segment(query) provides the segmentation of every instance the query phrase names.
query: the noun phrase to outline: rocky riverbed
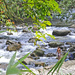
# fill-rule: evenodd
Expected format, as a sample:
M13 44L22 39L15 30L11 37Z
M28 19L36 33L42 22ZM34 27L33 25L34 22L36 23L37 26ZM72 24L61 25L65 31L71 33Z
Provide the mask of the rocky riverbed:
M75 60L71 60L71 61L64 62L58 73L57 72L56 70L53 75L68 75L66 74L71 75L69 74L75 75ZM47 74L51 69L54 65L50 65L52 66L47 66L43 68L38 69L30 68L36 75L47 75ZM33 74L26 72L24 73L21 74L23 75L33 75ZM0 75L6 75L6 72L4 71L0 73ZM51 74L52 73L48 74L51 75ZM24 69L23 68L23 70L24 70Z
M18 27L17 25L17 32L15 32L11 31L11 34L7 34L9 33L8 31L0 33L0 69L4 70L5 71L10 59L17 49L17 52L16 59L20 59L22 57L26 54L30 52L32 53L28 56L29 57L22 62L27 65L30 68L35 68L32 70L34 70L45 67L45 66L49 66L54 64L58 61L56 52L57 50L57 48L59 45L62 51L62 56L69 50L70 50L69 54L73 54L75 59L75 29L74 27L75 25L74 25L67 27L54 27L56 26L47 27L47 29L45 30L40 29L41 32L44 33L48 33L52 35L52 33L55 37L55 39L50 38L52 37L46 36L46 39L48 40L43 40L45 39L41 38L44 42L46 44L44 44L38 39L33 36L35 36L35 31L38 29L34 27L33 30L34 32L28 31L28 27L24 26L23 27L19 25ZM0 31L3 31L7 29L7 27L2 27ZM42 74L43 71L39 70L42 71L38 74L36 75L45 75L47 74ZM23 69L25 68L21 65L17 66L22 69ZM35 40L37 40L37 41L36 45L34 45ZM9 29L14 30L12 27ZM71 65L71 61L69 61L70 63ZM38 45L39 43L40 47ZM65 68L64 71L66 68L65 66ZM27 61L28 60L30 61Z

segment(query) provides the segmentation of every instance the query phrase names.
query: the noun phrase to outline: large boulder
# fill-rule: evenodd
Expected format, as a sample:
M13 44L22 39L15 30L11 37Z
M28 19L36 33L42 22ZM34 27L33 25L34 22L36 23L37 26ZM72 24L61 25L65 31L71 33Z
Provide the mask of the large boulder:
M44 55L44 51L37 49L39 50L35 50L32 54L31 52L31 56L35 57L42 56Z
M48 46L49 45L51 47L57 47L60 46L65 44L61 42L57 42L55 41L53 42L49 42Z
M27 58L23 60L23 63L27 65L31 65L35 64L33 65L38 66L39 65L40 66L44 66L46 64L43 62L39 62L34 60L30 58Z
M8 31L7 35L13 35L13 33L9 32Z
M8 46L7 45L7 50L10 51L15 51L20 49L21 48L21 44L17 43L13 43L15 44L12 44Z
M31 38L27 41L30 43L35 43L33 42L41 41L37 38Z
M52 34L58 36L65 36L70 33L70 30L53 30Z
M75 24L74 24L68 27L72 28L75 28Z

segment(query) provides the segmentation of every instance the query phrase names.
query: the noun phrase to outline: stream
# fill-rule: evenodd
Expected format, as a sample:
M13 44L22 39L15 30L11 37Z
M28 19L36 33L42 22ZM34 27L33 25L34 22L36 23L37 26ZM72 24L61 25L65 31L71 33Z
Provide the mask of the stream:
M12 31L13 35L7 35L7 33L8 31L0 33L0 58L1 56L0 60L0 64L4 63L2 64L8 64L12 56L15 52L16 51L10 51L12 52L8 51L7 52L7 48L6 41L8 40L12 40L18 42L20 42L22 45L20 49L20 50L17 51L16 59L19 59L25 55L30 52L34 52L32 51L36 50L37 46L34 46L34 43L29 43L28 40L36 35L34 34L36 33L30 32L22 32L22 31L24 28L25 27L17 26L18 32L13 32ZM53 30L65 30L63 29L67 30L71 30L71 33L65 36L55 36L55 39L50 38L52 37L46 36L46 39L48 40L43 40L45 39L41 38L44 42L46 46L42 49L45 53L45 54L52 53L56 54L57 48L58 47L53 48L48 46L48 42L54 41L63 42L64 42L64 46L68 47L67 48L67 51L70 46L65 44L67 42L71 42L75 43L75 29L73 28L66 27L62 27L50 26L49 28L48 26L46 30L41 29L39 30L43 33L47 33L52 35ZM52 57L48 57L45 56L41 57L35 61L44 62L48 65L50 65L54 64L59 60L55 58L57 57L56 56ZM34 65L26 65L30 68L33 67L31 68L36 68L36 69L40 67L38 66L39 67L35 67ZM39 41L36 43L40 45L40 46L45 45L41 42ZM5 27L0 30L1 31L6 30L6 27ZM23 68L25 68L21 65L17 66ZM26 28L25 28L26 30L28 29ZM1 66L0 69L2 69Z

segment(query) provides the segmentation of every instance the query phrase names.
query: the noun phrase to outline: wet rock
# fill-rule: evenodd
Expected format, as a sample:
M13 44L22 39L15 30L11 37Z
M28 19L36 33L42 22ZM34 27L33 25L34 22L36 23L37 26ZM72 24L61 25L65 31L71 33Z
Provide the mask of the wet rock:
M73 49L75 48L71 47L69 48L70 52L73 52L75 50Z
M27 58L23 60L23 63L27 65L29 65L33 63L35 62L33 61L36 61L31 58Z
M61 42L57 42L53 41L55 42L49 42L48 46L49 45L51 47L57 47L65 44Z
M70 33L70 30L55 30L51 33L54 35L59 36L65 36Z
M44 68L45 64L44 62L35 62L35 66L37 67L38 66L43 66Z
M1 44L3 42L1 41L0 41Z
M0 68L5 69L7 68L8 64L4 63L0 63Z
M9 32L8 31L7 35L13 35L13 33Z
M23 63L27 65L32 65L30 64L34 65L33 64L36 66L40 65L38 66L44 66L46 64L43 62L39 62L34 60L30 58L25 58L27 59L24 59Z
M44 51L40 50L35 50L32 54L31 52L31 56L35 57L39 56L43 56L44 55Z
M63 47L62 51L67 51L67 48L65 47Z
M27 41L30 43L34 43L36 40L36 42L41 40L37 39L39 38L31 38Z
M27 34L28 31L24 29L22 32L26 32Z
M8 36L7 36L0 34L0 39L8 39Z
M66 42L66 45L72 45L72 43L70 42Z
M32 29L37 31L38 29L38 27L32 27L34 28Z
M17 43L13 43L15 44L12 44L8 46L7 45L7 50L10 51L15 51L20 49L21 48L21 44Z
M73 45L71 45L73 46L69 48L70 52L71 52L75 51L75 44Z
M61 51L66 51L68 47L64 46L60 46L60 48L63 50Z
M74 58L75 60L75 53L73 53Z
M17 43L11 40L7 40L6 43L6 45L14 44Z
M75 48L75 44L73 44L72 47Z
M75 28L75 24L74 24L68 27L72 28Z
M51 57L56 56L56 54L50 53L49 53L45 55L47 56L45 57Z
M34 27L32 28L33 32L35 32L39 30L39 28L38 27Z

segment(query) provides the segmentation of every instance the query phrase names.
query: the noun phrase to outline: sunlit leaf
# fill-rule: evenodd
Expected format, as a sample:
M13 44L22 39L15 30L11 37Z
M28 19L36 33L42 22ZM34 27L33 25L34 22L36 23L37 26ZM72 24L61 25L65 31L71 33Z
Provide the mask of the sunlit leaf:
M8 75L10 70L14 63L16 55L16 52L15 52L11 59L10 60L10 61L7 68L6 74Z

